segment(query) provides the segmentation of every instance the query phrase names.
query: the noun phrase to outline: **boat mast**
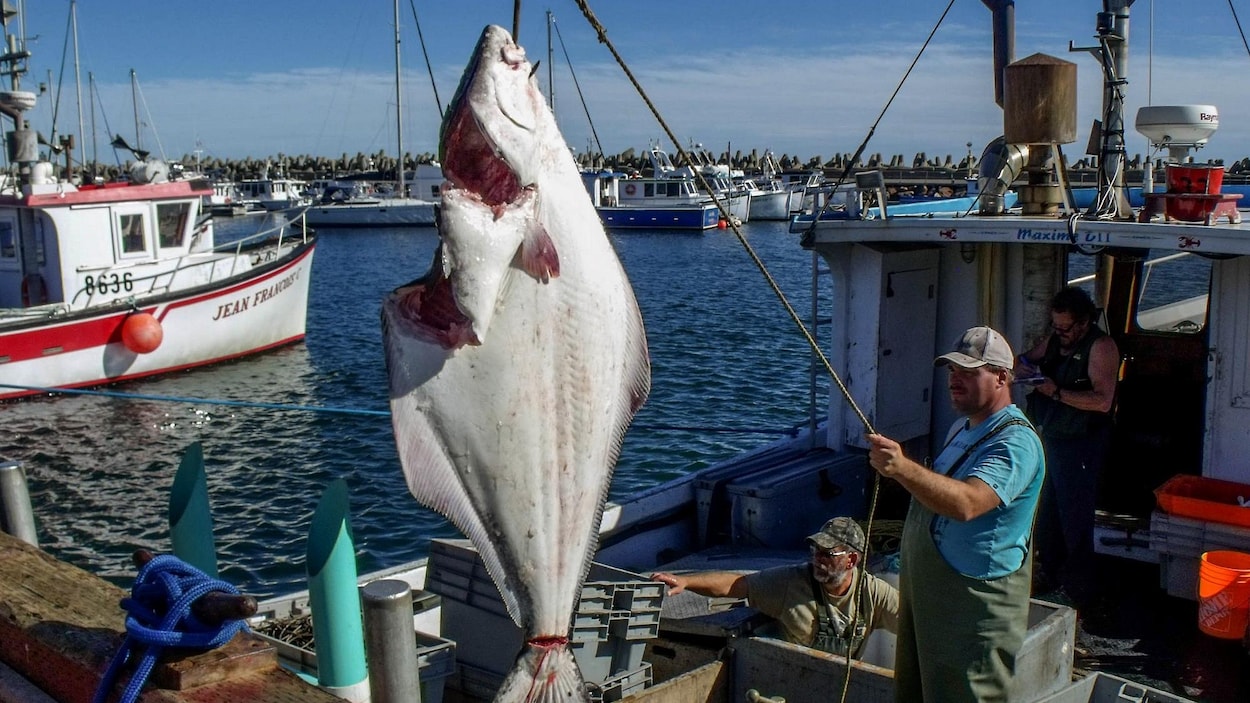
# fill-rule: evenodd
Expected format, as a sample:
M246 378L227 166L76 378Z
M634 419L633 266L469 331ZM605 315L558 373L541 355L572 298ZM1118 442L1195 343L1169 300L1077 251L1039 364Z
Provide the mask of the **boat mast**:
M1069 51L1088 51L1100 62L1103 74L1103 113L1099 141L1099 195L1086 213L1087 217L1109 217L1115 219L1133 219L1133 213L1128 201L1125 183L1126 150L1124 116L1125 89L1127 85L1129 22L1129 9L1134 0L1104 0L1104 11L1097 14L1097 37L1100 45L1093 47L1069 47ZM1108 193L1110 197L1103 198L1102 193Z
M555 113L555 89L553 77L553 69L554 63L552 57L552 27L554 23L554 16L551 10L547 10L547 45L548 79L549 107L554 116Z
M132 68L130 73L132 88L132 103L134 115L134 121L136 133L136 138L135 151L142 149L140 123L138 107L137 86L137 78L136 71Z
M78 124L79 128L78 135L79 140L85 133L85 127L83 109L79 55L77 16L76 8L77 4L75 0L71 0L71 20L73 36L75 83L77 98ZM69 180L73 180L71 175L67 173Z
M38 161L38 146L36 133L30 129L23 113L34 108L36 101L36 94L21 91L21 75L27 71L30 54L26 47L24 17L17 33L10 33L10 23L20 14L5 2L0 7L0 28L3 32L3 53L0 57L0 78L8 76L10 89L0 93L0 112L10 117L15 125L13 131L7 134L8 155L10 163L18 165L18 174L22 183L29 183L33 165Z
M92 144L92 165L90 173L93 183L99 168L95 102L95 92L93 72L88 71L88 86L90 113Z
M400 19L399 0L394 1L394 41L397 135L398 161L396 169L397 189L397 197L405 197L404 158L402 128L401 89L400 34Z

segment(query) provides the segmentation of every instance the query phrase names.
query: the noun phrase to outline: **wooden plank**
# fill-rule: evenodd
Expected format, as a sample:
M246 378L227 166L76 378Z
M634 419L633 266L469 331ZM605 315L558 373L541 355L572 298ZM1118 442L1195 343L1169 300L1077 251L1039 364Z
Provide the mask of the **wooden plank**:
M734 652L731 660L734 689L740 697L748 689L756 689L762 696L783 698L789 703L821 703L831 700L840 700L846 673L846 658L770 638L748 637L733 640L730 645ZM861 703L894 703L894 671L855 660L852 668L846 700Z
M721 661L713 661L686 673L658 684L622 699L631 703L736 703L744 698L728 698L730 683L729 668Z
M125 614L119 603L127 592L87 572L57 560L47 554L0 531L0 661L62 703L89 703L108 665L124 639ZM158 667L140 699L144 701L271 701L275 703L336 701L341 700L310 685L277 665L276 652L269 644L250 634L241 634L225 647L198 654L172 653Z

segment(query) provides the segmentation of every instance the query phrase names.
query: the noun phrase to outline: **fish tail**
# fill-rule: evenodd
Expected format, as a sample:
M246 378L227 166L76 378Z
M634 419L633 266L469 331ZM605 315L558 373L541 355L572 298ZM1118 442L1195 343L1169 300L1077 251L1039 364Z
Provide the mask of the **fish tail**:
M495 703L581 703L590 701L583 678L566 637L546 637L529 640L510 673L506 677L495 698Z

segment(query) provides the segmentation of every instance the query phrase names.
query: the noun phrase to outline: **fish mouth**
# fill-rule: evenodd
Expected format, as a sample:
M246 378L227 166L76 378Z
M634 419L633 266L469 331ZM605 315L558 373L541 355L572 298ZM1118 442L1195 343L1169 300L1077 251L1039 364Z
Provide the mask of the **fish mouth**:
M473 107L472 95L482 92L479 82L493 80L488 76L483 76L481 63L488 58L480 54L478 62L464 79L442 130L442 159L444 174L451 187L474 194L484 204L498 211L517 200L525 189L517 173L502 155L502 151L483 127ZM487 101L500 113L494 117L504 120L510 120L495 95L495 100ZM502 51L499 60L506 62L514 69L520 67L514 61L512 52Z
M446 134L445 158L443 164L444 174L453 188L473 193L486 205L495 208L503 207L517 200L523 189L516 174L483 130L467 104L458 105Z
M469 319L457 306L453 283L444 275L442 263L443 254L441 244L434 253L434 261L429 272L424 277L396 290L395 297L401 319L406 320L417 337L449 350L457 349L467 345L479 346L480 342Z

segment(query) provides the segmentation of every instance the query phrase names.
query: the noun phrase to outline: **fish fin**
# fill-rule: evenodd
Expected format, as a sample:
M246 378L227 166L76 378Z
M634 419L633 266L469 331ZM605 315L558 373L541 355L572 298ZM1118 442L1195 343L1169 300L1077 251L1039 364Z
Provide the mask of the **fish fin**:
M559 644L538 644L532 641L526 643L513 668L505 679L494 699L494 703L566 703L591 701L585 682L567 641Z
M550 279L558 277L560 273L560 267L559 256L554 243L544 227L534 226L528 230L518 252L522 269L534 278L544 283L548 283Z
M419 502L450 520L475 546L492 576L505 573L501 566L501 557L489 536L488 531L453 465L445 448L424 413L420 412L410 395L393 397L391 403L393 424L399 458L409 490ZM514 620L519 622L520 604L511 585L495 579L504 603Z
M626 285L625 290L628 300L628 308L633 311L626 325L626 365L623 382L617 400L615 425L609 437L608 465L614 468L622 448L625 434L635 415L642 406L649 393L651 382L651 370L644 324L631 287ZM582 565L581 574L582 582L587 577L597 550L599 530L611 485L611 474L610 470L601 488L601 493L592 523L594 528L589 549Z

